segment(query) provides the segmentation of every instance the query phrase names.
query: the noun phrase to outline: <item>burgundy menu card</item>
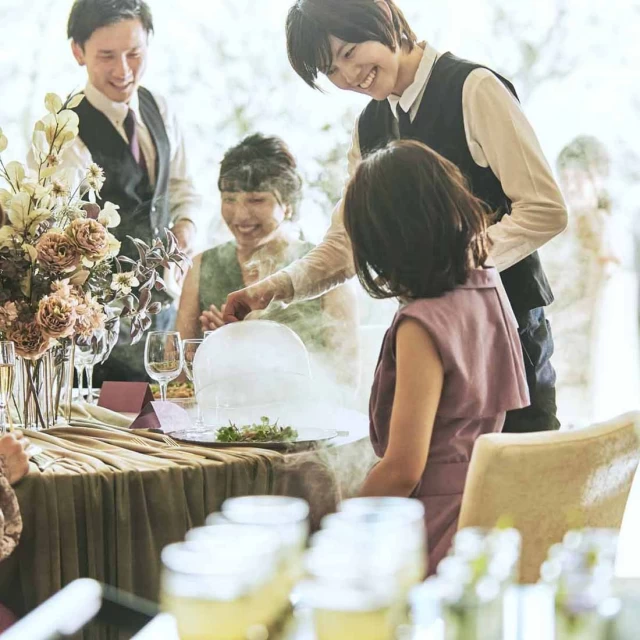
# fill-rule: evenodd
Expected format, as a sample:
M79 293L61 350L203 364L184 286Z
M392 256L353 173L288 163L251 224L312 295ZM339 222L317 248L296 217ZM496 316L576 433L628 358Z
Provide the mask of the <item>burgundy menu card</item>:
M120 413L133 413L138 414L149 402L153 401L153 396L149 384L145 382L135 382L105 381L102 385L98 401L98 406Z

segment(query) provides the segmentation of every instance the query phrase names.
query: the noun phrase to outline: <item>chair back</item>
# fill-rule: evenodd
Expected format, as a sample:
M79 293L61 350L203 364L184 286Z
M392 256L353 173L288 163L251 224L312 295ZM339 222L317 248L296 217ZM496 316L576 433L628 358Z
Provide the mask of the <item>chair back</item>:
M472 526L493 527L500 518L508 518L522 534L521 583L532 583L538 580L540 567L551 545L561 541L567 530L585 527L620 528L628 497L640 456L640 412L632 412L609 421L574 431L559 431L522 434L486 434L476 440L466 481L458 527L463 528Z

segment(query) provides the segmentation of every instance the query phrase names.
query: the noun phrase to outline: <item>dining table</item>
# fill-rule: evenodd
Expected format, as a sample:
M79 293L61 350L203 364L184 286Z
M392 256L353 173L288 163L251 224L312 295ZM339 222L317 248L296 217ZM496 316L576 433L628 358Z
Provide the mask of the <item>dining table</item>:
M166 545L183 539L188 530L203 524L207 515L219 511L226 498L247 495L284 495L304 498L309 503L311 530L317 528L322 517L335 510L340 500L354 495L375 460L368 437L368 416L349 409L336 409L343 430L327 444L302 451L289 452L256 447L235 447L221 448L183 443L162 432L129 428L134 416L116 413L94 405L79 403L73 405L69 423L41 431L24 431L30 442L43 451L30 462L30 471L14 488L19 502L23 525L20 542L14 553L0 563L0 601L18 615L26 614L76 578L87 577L149 600L157 601L161 568L160 553ZM91 640L111 637L107 630L91 629L82 636Z

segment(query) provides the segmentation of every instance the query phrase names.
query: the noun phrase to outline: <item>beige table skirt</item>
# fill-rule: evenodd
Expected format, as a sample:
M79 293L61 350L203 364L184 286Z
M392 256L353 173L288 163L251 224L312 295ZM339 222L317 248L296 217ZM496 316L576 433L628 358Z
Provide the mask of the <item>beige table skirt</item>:
M373 459L368 440L362 439L327 449L295 454L285 454L257 448L220 449L183 445L164 435L128 429L129 418L87 405L75 407L70 426L25 434L36 444L60 459L42 472L32 463L30 472L16 487L23 520L23 536L14 554L0 564L0 600L19 614L29 611L77 577L90 577L151 600L157 600L160 570L160 552L165 545L182 539L188 529L203 524L207 514L217 511L227 497L255 494L294 495L309 500L313 527L323 515L334 510L338 501L360 484Z

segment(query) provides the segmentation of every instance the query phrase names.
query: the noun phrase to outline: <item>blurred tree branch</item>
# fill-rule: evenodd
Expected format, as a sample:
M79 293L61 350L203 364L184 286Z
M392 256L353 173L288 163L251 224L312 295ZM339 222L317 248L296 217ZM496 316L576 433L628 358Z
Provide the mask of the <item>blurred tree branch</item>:
M492 59L498 61L498 70L514 82L522 102L526 101L538 87L549 81L567 77L578 65L579 57L570 51L566 45L570 21L570 14L568 0L554 0L551 17L541 29L534 16L527 16L525 9L519 7L517 11L503 0L488 0L492 19L492 26L489 46L500 50L502 55L492 55ZM538 5L530 5L534 14L538 12Z

